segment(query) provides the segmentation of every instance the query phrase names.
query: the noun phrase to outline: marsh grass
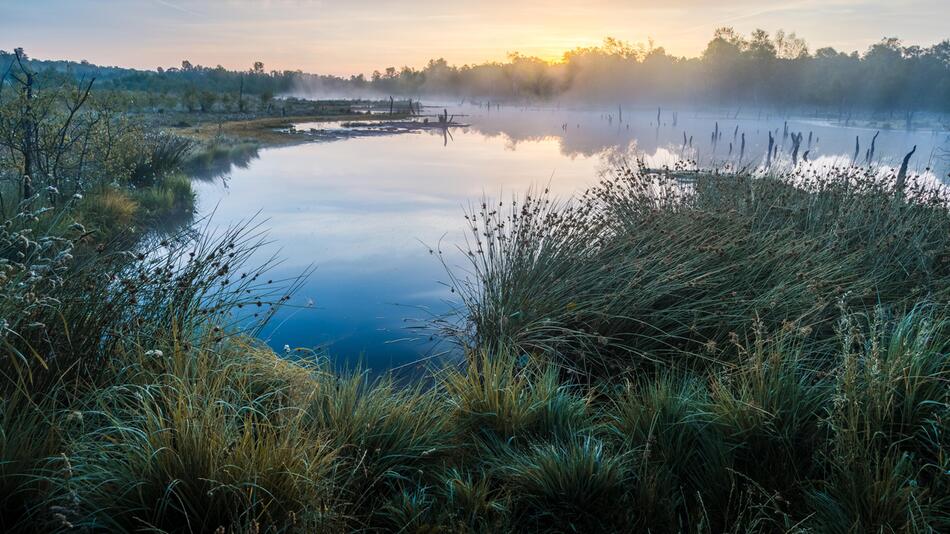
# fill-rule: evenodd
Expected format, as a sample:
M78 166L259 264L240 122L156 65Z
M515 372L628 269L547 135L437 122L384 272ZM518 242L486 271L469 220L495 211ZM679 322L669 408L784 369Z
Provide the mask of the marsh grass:
M907 310L922 298L945 302L950 288L950 214L945 188L917 182L905 191L895 191L893 177L849 170L823 177L801 169L785 175L712 174L693 173L686 179L673 172L651 172L639 166L622 166L577 199L557 202L544 193L508 203L483 202L466 216L470 225L467 269L449 269L452 287L461 298L465 326L451 333L468 343L521 353L542 355L585 376L607 377L656 365L694 368L737 361L731 339L750 335L750 326L761 322L768 331L795 330L818 349L830 350L840 306L860 310L879 304Z
M300 351L294 361L276 354L253 337L301 281L268 279L269 261L254 256L266 238L254 222L218 231L207 227L142 242L143 253L107 248L73 220L84 198L58 210L24 209L0 228L2 355L0 370L0 525L7 531L287 532L605 532L938 532L950 529L950 354L946 303L946 207L938 191L919 189L898 193L864 175L829 184L809 177L700 176L689 182L627 169L571 204L531 198L508 216L486 205L476 217L470 277L453 279L470 312L465 362L434 371L431 380L407 385L388 373L376 378L363 368L341 373L326 358Z
M173 174L165 177L149 187L134 191L134 198L142 209L138 214L139 219L145 222L153 222L189 213L194 209L195 201L195 195L189 178L180 174Z
M98 424L72 442L70 473L59 480L66 500L71 492L76 494L72 523L95 529L128 531L144 528L171 531L207 532L222 526L249 528L259 524L280 531L313 519L301 515L306 508L326 509L332 500L332 474L337 453L325 436L300 432L304 412L272 405L270 396L281 394L279 388L256 396L250 383L259 378L242 367L253 362L253 352L226 351L228 361L203 362L221 357L214 350L185 351L179 347L160 356L138 352L145 361L126 364L148 366L150 359L169 358L167 373L149 373L153 383L113 387L97 395L86 418Z
M49 395L38 398L28 392L30 385L24 379L10 377L12 390L6 394L0 406L0 528L6 531L26 530L44 515L40 509L40 504L46 497L49 487L42 479L42 475L49 472L49 459L60 453L62 441L61 430L63 422L73 414L62 414L54 397Z
M534 439L566 439L590 429L593 423L589 410L590 399L578 393L575 388L560 381L558 371L552 366L538 367L507 354L483 353L471 354L465 370L447 370L441 378L441 384L448 394L455 426L466 434L467 442L476 445L481 442L525 442Z
M812 494L818 522L828 531L845 531L843 524L850 521L854 530L876 530L888 528L898 531L940 531L950 526L950 499L946 490L950 485L948 465L948 417L950 413L950 361L947 350L946 319L927 307L918 307L905 317L892 317L880 309L872 316L847 317L841 322L843 362L838 370L834 398L827 422L834 432L832 445L822 458L829 470L829 475Z
M106 187L101 191L90 196L82 202L77 218L84 224L94 228L101 229L110 233L115 232L126 232L130 230L134 222L139 209L139 204L130 192L116 188Z
M940 531L947 523L947 362L940 330L944 324L932 306L905 316L847 316L835 364L815 371L805 345L789 332L762 340L736 341L750 361L748 369L725 368L711 374L672 370L592 393L557 380L558 373L505 357L472 359L483 367L454 371L424 389L396 387L391 378L370 379L363 371L339 375L326 360L285 360L253 340L236 336L219 342L212 331L197 339L178 327L163 337L122 345L105 373L113 377L104 388L85 389L78 395L56 389L69 409L40 405L30 412L15 404L31 397L10 389L4 398L3 434L17 439L4 449L3 484L13 488L3 515L53 527L184 532L227 530L273 532L384 530L493 532L499 530L581 532L632 528L692 532L853 531L882 529Z

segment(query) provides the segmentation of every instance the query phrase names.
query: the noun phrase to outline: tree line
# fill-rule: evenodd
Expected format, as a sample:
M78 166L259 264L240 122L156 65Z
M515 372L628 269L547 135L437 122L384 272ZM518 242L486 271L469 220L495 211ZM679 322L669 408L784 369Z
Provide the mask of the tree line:
M691 58L677 57L650 43L636 45L609 37L599 46L572 49L555 63L513 52L506 61L457 66L442 59L432 59L423 68L403 67L345 77L266 69L260 61L244 72L198 65L186 60L179 66L146 70L100 67L85 63L31 60L35 69L49 69L79 77L98 76L102 88L182 95L198 110L225 93L241 108L246 96L265 100L286 94L425 97L438 96L497 102L633 103L697 103L730 106L817 107L848 111L903 112L950 112L950 39L928 47L905 44L897 38L884 38L864 51L847 53L826 47L812 51L806 42L792 33L757 30L747 36L727 27L717 29L701 55ZM0 68L7 69L14 55L0 50Z

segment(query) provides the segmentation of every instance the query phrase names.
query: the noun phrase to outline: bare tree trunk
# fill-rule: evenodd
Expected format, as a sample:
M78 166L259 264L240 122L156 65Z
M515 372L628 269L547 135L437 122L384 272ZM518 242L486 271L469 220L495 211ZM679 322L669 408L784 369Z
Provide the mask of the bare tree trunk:
M746 144L745 135L744 131L743 133L742 131L741 138L740 152L739 159L739 164L741 165L742 160L744 156Z
M244 77L243 72L240 77L239 96L238 104L239 106L239 112L243 113L245 109L244 102Z
M26 72L26 83L24 88L26 103L24 118L24 133L23 148L24 160L22 184L22 195L24 200L33 196L32 177L34 146L34 135L35 125L33 124L32 109L32 100L33 94L32 89L33 81L33 77L32 73Z
M904 157L895 184L895 189L899 194L903 194L903 191L906 185L906 180L909 162L916 150L918 146L914 145L913 149Z
M870 165L873 160L875 152L875 148L876 140L881 131L877 131L873 137L871 143L866 159L866 164Z
M798 155L803 135L800 131L798 134L792 133L792 139L793 147L792 152L793 166L797 166L798 160Z

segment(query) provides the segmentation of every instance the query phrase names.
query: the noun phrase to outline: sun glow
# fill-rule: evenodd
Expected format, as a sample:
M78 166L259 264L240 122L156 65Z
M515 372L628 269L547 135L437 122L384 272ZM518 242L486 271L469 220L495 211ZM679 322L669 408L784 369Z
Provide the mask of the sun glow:
M127 2L46 0L15 3L7 8L1 23L7 42L26 48L36 57L53 57L151 69L178 65L183 58L202 65L247 69L252 61L262 60L268 68L345 75L405 66L420 68L430 59L441 57L456 65L505 60L510 52L557 63L569 49L600 45L606 35L647 47L651 41L677 57L699 55L717 26L732 26L746 35L756 28L795 30L811 44L861 51L884 35L913 35L920 45L933 44L945 37L945 0L919 0L912 13L897 5L849 0L806 0L765 7L752 0L724 0L716 3L699 0L591 0L581 5L572 2L529 0L484 0L475 6L434 0L412 0L402 3L360 1L346 2L286 1L252 2L233 0L131 0ZM835 16L815 17L817 4ZM843 26L834 22L846 18L856 22ZM77 40L84 42L81 51L74 46Z

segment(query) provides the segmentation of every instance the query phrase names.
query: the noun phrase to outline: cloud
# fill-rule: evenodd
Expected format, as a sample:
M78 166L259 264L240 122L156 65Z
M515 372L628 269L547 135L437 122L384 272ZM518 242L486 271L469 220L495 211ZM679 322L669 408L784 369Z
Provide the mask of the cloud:
M156 3L169 8L188 14L196 16L203 16L202 14L167 0L151 0Z

